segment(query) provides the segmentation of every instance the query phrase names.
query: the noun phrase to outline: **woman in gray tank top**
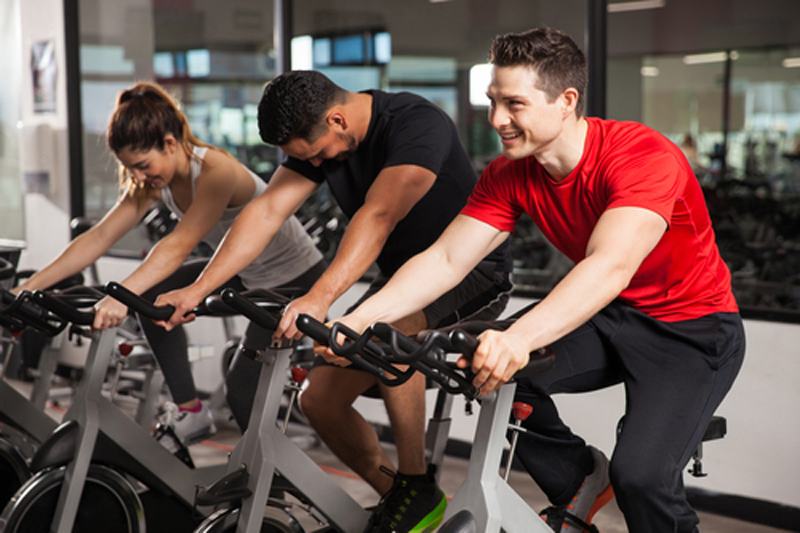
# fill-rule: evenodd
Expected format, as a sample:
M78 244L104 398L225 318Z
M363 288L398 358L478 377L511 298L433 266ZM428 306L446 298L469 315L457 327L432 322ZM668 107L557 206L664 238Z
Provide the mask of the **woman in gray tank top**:
M266 183L226 152L200 141L192 134L185 116L176 103L160 86L150 83L139 83L119 94L107 133L108 145L119 161L120 193L118 201L96 225L70 242L60 254L16 290L44 289L82 270L93 263L140 222L147 211L156 202L163 202L180 219L174 230L155 244L139 267L120 283L129 289L153 301L158 294L190 284L202 271L207 260L186 260L201 241L216 249L241 208L266 189ZM278 235L248 267L225 285L240 289L292 287L307 290L325 269L323 258L298 220L292 216L282 227ZM180 327L168 332L145 318L140 320L144 333L162 369L174 403L171 420L175 434L186 444L214 432L212 415L198 398L188 359L188 348L185 334ZM128 314L128 308L108 296L98 303L93 327L102 329L118 326Z

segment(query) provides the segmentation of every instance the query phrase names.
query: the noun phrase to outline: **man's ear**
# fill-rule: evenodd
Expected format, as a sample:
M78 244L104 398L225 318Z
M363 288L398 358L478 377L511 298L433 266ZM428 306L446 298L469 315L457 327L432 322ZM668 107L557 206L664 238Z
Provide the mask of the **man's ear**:
M570 87L561 93L559 98L562 105L562 115L564 119L571 114L575 113L575 111L579 97L578 91L574 88Z
M335 106L328 113L326 117L326 121L330 129L334 129L338 130L342 132L348 129L349 125L347 118L343 112Z

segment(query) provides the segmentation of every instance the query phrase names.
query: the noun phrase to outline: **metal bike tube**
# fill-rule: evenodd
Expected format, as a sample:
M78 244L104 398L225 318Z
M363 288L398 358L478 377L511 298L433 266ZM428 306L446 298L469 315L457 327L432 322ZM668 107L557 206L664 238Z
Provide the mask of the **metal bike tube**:
M64 420L76 420L78 424L78 436L75 455L67 467L51 530L56 533L70 533L73 527L99 430L98 402L102 397L102 387L110 360L117 328L112 328L94 332L86 363L87 371L78 387L71 406L65 415Z
M251 416L247 431L250 437L243 440L242 446L237 448L231 457L230 466L237 468L244 462L251 462L245 465L250 474L248 486L253 495L242 502L237 525L236 533L259 533L272 484L272 480L278 463L272 443L275 437L283 435L275 423L283 394L283 389L293 349L289 348L269 348L258 352L257 361L261 363L260 382L251 412L257 416ZM267 387L262 385L268 383Z
M498 390L494 399L482 401L465 481L453 496L446 510L444 519L445 523L459 511L467 508L475 518L476 530L485 533L497 533L501 531L509 533L544 533L551 531L523 499L502 479L499 469L516 386L513 382L505 385Z

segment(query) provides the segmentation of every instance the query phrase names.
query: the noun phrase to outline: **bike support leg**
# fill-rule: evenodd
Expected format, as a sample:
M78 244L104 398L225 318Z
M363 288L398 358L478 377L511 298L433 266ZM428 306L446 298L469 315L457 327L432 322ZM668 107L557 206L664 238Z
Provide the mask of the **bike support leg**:
M460 510L468 510L475 519L476 531L484 533L541 533L552 532L545 523L513 489L503 479L499 471L516 385L510 382L498 390L494 397L482 400L480 411L465 481L457 491L447 508L444 519L445 523Z
M72 405L65 416L64 420L78 420L78 435L75 454L67 467L51 529L54 533L68 533L72 531L99 430L99 415L98 402L102 397L102 387L110 361L116 335L116 328L93 332L92 340L86 363L87 371L76 392Z
M237 469L244 465L250 474L248 487L252 492L252 496L243 500L237 526L237 533L260 533L265 508L267 503L276 467L276 456L274 448L271 444L280 431L274 422L277 418L287 372L293 348L269 348L258 352L257 361L262 362L260 379L260 383L269 382L269 387L260 386L257 390L247 431L250 437L242 439L242 446L237 446L231 457L229 468ZM258 483L259 480L271 480L267 483Z

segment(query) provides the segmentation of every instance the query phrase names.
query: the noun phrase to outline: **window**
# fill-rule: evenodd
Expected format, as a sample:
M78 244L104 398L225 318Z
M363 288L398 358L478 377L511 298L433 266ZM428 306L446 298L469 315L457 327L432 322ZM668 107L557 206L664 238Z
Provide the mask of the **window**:
M800 310L800 144L800 70L794 67L800 48L781 47L776 48L646 57L642 58L643 121L668 136L683 148L692 163L705 192L722 256L732 271L734 292L744 313L750 316L796 320L795 313ZM726 60L730 71L730 82L725 85ZM729 114L724 121L725 108Z

